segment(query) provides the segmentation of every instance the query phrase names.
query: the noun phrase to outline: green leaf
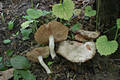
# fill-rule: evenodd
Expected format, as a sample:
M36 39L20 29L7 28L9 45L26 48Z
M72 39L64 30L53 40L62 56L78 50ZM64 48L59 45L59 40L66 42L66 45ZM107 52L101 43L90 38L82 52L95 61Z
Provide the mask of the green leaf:
M21 29L26 29L28 27L29 27L30 24L33 23L34 20L29 20L31 21L26 21L21 24L21 28L22 27Z
M54 62L50 61L48 62L48 66L52 65Z
M42 16L47 16L45 15L49 14L51 13L45 10L42 11Z
M80 28L81 24L79 23L77 24L76 24L70 29L74 32L78 30L80 30Z
M14 21L10 21L9 23L8 21L8 29L11 30L13 29L14 25Z
M5 44L7 44L11 42L11 40L7 39L2 42Z
M89 17L97 15L96 14L96 10L93 10L91 6L86 6L85 9L85 16L89 16Z
M27 13L30 17L32 19L36 19L42 16L42 11L38 9L33 9L29 8L31 9L27 9Z
M6 54L8 57L12 56L12 55L14 51L9 49L9 51L8 49Z
M28 69L30 66L29 62L26 57L22 56L15 56L11 58L10 61L10 62L13 67L13 68L18 69Z
M23 38L21 39L26 40L30 39L29 38L29 36L32 32L32 29L21 29L21 31Z
M21 78L25 80L36 80L35 76L31 74L32 73L28 70L14 70L14 80L19 80Z
M73 15L74 4L72 0L63 0L63 4L59 3L61 4L55 4L52 9L53 14L60 18L67 20L69 20Z
M107 36L103 35L105 36L102 36L98 38L96 43L96 47L98 51L101 55L105 55L105 56L109 55L113 53L117 50L118 46L118 45L117 41L113 40L112 41L108 41Z
M117 21L117 28L120 29L120 18L118 18Z

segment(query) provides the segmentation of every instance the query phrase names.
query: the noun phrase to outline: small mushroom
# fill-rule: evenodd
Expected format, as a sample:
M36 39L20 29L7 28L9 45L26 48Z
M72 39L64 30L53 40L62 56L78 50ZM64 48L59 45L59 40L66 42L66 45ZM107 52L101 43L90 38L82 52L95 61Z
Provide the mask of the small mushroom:
M82 30L78 30L77 33L79 33L75 35L75 40L80 41L91 41L97 38L100 34L100 32L94 31L88 31Z
M79 63L80 62L84 62L90 59L95 55L96 51L95 43L93 42L80 43L75 41L64 41L62 42L61 42L57 51L58 54L62 56L68 60L72 62Z
M39 62L41 64L48 74L52 72L50 70L43 60L43 58L47 58L45 57L49 56L49 47L47 46L48 47L44 47L36 48L26 54L27 58L32 61L35 62Z
M36 41L41 44L48 44L49 42L50 54L53 60L55 58L56 54L54 50L54 42L59 42L67 39L68 32L68 28L59 22L55 21L51 21L53 22L49 22L48 24L45 24L41 26L40 27L37 31L34 36Z

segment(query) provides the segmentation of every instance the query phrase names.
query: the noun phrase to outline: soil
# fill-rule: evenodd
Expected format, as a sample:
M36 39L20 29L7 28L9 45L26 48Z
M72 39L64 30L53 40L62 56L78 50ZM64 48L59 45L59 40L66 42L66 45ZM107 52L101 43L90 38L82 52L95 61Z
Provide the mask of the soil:
M79 64L75 63L72 63L68 61L62 57L58 55L56 59L54 60L53 60L49 57L46 59L45 60L46 64L48 61L52 61L54 62L50 67L50 68L53 72L53 74L48 75L43 68L39 64L31 62L32 66L31 65L30 71L35 75L37 80L120 80L120 55L120 51L117 51L116 53L110 56L101 56L97 53L94 58L84 63ZM26 10L29 8L31 8L31 4L30 0L2 0L4 1L0 1L1 4L2 2L3 8L0 3L0 12L4 13L5 21L5 22L4 26L0 20L0 56L4 56L4 61L6 61L6 52L8 49L12 49L13 50L15 55L25 55L24 53L32 48L38 44L34 41L34 39L33 35L30 36L30 40L24 41L22 40L22 36L20 33L18 36L14 37L12 36L13 32L14 34L20 30L20 24L26 20L21 17L24 15L26 15ZM40 9L50 11L51 9L51 5L56 4L54 3L59 3L59 0L34 0L34 8L39 2L38 9ZM95 19L93 18L94 19L88 20L83 20L82 18L78 20L77 18L76 18L71 21L71 25L72 25L78 22L82 22L83 26L84 29L89 30L95 30ZM80 8L84 6L83 1L88 1L86 0L73 0L76 4L76 8ZM13 30L8 30L7 25L7 24L10 20L14 20L15 22L14 21L15 26ZM12 40L13 41L9 44L5 44L4 45L3 40L8 39ZM38 24L38 28L41 24L43 24L47 22L43 19L45 18L41 18L40 24ZM88 5L94 6L93 5L94 0L90 0L92 2ZM49 21L51 20L53 19L49 19ZM1 16L0 19L1 21ZM92 20L92 24L91 21L91 20ZM59 19L58 20L59 22Z

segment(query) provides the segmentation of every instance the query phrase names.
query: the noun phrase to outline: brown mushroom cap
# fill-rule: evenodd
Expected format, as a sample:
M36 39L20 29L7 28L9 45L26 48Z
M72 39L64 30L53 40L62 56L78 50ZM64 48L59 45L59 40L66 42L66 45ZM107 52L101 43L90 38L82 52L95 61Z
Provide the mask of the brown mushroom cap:
M26 54L27 58L32 61L35 62L40 62L38 60L38 56L42 56L43 58L47 58L45 57L49 56L49 47L47 46L48 47L44 47L36 48Z
M68 31L68 27L65 26L59 22L55 21L51 21L53 22L49 22L48 25L45 24L41 26L40 27L37 31L34 36L36 41L39 43L44 44L48 44L49 42L49 36L52 35L53 35L53 36L55 40L55 42L59 42L67 39Z
M62 56L68 60L72 62L79 63L80 62L84 62L90 59L95 55L96 51L95 43L93 42L80 43L75 41L64 41L62 42L61 42L57 51L58 54Z

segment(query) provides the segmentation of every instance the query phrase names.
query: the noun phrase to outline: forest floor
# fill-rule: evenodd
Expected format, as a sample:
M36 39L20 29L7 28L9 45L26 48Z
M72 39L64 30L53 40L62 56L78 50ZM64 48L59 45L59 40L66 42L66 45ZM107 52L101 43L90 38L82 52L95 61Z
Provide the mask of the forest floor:
M40 64L31 62L32 66L31 65L30 71L35 75L37 80L120 80L120 55L118 50L116 53L110 56L101 56L97 53L94 57L94 58L84 63L80 64L72 63L62 57L58 55L58 57L56 60L52 60L49 56L47 59L45 59L46 64L49 60L50 61L54 63L51 66L50 64L50 68L54 73L50 75L47 74ZM35 44L36 46L37 44L34 39L33 35L31 35L29 40L24 41L22 40L22 36L23 35L19 34L15 37L11 35L14 34L19 31L20 31L20 24L26 20L22 18L23 14L25 17L27 8L31 8L31 4L30 0L19 0L15 2L17 3L11 3L11 1L9 0L1 0L3 1L0 1L2 3L2 7L0 3L0 11L0 12L4 13L5 21L6 24L4 26L0 20L0 56L3 56L5 61L0 63L0 67L1 67L1 63L6 63L6 65L4 64L4 67L8 67L9 68L7 65L6 54L7 50L13 50L15 55L25 55L25 51L29 51L31 49L29 48L34 48ZM58 0L34 0L34 6L38 4L39 2L38 9L50 11L51 9L51 5L52 5L59 2ZM75 24L78 22L82 22L81 24L83 25L83 29L88 30L95 30L95 20L94 18L89 20L83 20L75 18L71 21L71 25ZM72 0L74 1L76 5L75 8L80 8L84 6L83 4L83 0ZM14 20L14 25L15 25L13 30L8 30L7 25L8 22L12 20ZM12 42L8 44L4 44L2 40L9 39L12 41ZM43 17L40 24L38 24L38 27L42 24L46 23L44 19ZM89 5L93 6L92 0L90 1L92 2L87 5ZM51 19L47 19L50 21L51 21ZM89 21L92 20L92 23ZM1 21L1 16L0 19Z

